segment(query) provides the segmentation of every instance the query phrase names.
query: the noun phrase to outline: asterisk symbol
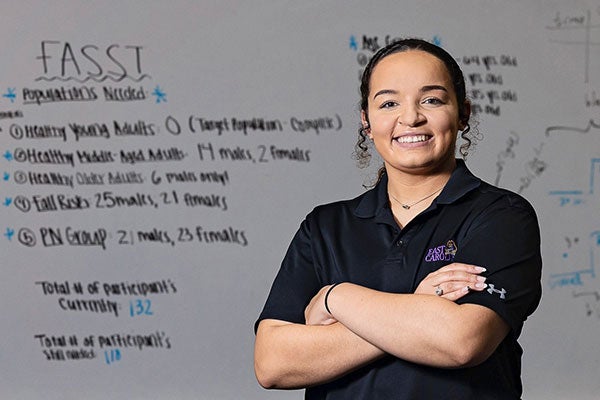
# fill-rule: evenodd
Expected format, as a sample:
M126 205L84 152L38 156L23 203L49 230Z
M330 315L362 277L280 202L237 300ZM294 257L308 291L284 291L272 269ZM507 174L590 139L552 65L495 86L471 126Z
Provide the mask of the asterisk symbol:
M8 181L10 178L10 174L8 172L4 172L3 176L3 180L6 181Z
M8 92L4 94L3 93L3 97L10 99L11 103L14 103L16 96L15 92L15 88L8 88L7 90Z
M13 159L12 154L11 152L7 150L4 154L4 158L8 161L11 161Z
M159 103L163 101L166 102L166 93L162 91L158 85L157 85L153 92L152 91L152 95L156 96L156 103Z
M13 229L7 228L5 234L4 232L4 237L5 235L10 242L15 233Z
M358 48L358 47L355 36L353 35L350 36L350 41L349 45L351 49L356 51Z
M8 207L8 205L9 207L12 201L12 198L8 197L6 197L4 203L4 205Z

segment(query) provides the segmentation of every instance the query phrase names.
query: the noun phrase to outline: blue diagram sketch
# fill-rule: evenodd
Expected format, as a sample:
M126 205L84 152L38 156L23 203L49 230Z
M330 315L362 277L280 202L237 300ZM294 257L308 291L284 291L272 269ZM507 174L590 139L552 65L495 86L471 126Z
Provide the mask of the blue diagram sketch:
M600 193L600 188L596 187L596 185L600 185L600 158L591 158L590 163L589 187L586 189L577 189L555 190L548 191L550 196L556 196L559 200L559 205L562 207L570 205L575 206L585 204L587 199L599 193Z
M551 289L568 286L583 286L586 278L592 279L596 277L595 269L596 263L600 258L600 231L594 231L589 236L589 264L584 266L572 265L569 258L564 254L563 258L567 272L551 274L549 278L550 286Z

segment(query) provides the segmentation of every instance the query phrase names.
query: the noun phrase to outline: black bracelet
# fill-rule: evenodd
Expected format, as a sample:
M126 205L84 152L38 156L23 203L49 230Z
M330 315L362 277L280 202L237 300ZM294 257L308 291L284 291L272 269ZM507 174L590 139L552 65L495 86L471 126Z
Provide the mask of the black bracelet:
M324 302L325 308L330 315L332 314L328 306L328 298L331 292L335 287L341 283L342 282L339 282L334 284L327 290L324 300Z

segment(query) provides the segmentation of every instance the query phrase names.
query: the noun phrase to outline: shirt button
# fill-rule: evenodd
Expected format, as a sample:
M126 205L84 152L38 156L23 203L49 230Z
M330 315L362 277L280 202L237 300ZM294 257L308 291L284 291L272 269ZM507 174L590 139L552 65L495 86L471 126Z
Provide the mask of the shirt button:
M403 245L403 241L402 240L398 240L396 243L397 246L399 247Z

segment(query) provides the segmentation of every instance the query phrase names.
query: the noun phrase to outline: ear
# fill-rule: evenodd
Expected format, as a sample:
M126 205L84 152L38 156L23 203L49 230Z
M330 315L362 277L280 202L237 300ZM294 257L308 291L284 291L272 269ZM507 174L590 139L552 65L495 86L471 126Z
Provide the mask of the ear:
M464 114L462 118L460 119L459 124L459 130L463 130L467 127L469 119L470 119L471 111L471 103L469 100L465 100L464 109Z
M369 125L368 117L367 113L363 110L361 112L361 123L364 130L367 134L367 136L371 139L373 139L372 136L370 128L370 123Z

